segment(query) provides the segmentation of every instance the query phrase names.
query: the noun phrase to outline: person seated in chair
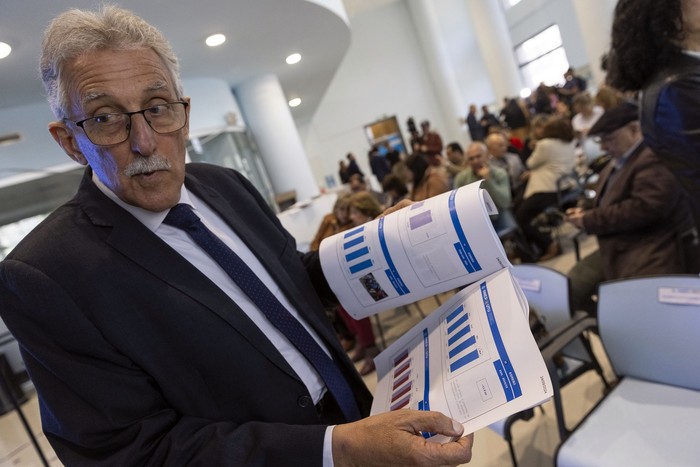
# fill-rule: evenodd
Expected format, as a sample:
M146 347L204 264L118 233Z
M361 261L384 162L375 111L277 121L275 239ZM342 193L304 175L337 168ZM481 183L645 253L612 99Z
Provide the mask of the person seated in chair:
M572 303L576 309L595 314L595 304L591 298L601 281L647 275L682 273L687 272L679 239L684 232L694 226L688 198L671 172L644 142L638 119L638 105L628 102L608 110L590 130L589 134L598 137L601 146L612 158L601 174L596 191L597 195L592 209L572 208L567 211L567 220L586 232L597 235L599 250L579 261L568 274L572 283Z
M516 225L511 210L511 193L508 173L503 169L494 165L489 161L488 150L485 144L481 142L474 142L468 148L466 156L468 166L455 177L454 189L483 179L482 187L488 192L499 211L498 215L491 217L494 229L499 232Z

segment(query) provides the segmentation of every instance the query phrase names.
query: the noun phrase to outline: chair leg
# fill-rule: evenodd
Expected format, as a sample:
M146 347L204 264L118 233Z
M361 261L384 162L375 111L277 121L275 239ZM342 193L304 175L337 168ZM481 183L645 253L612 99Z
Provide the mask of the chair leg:
M510 439L506 441L508 442L508 444L513 467L517 467L518 465L517 459L514 446L512 440Z
M426 316L419 304L420 303L416 302L414 304L419 313L422 318L425 318Z
M374 317L376 325L378 329L378 333L379 333L382 346L383 350L387 348L384 334L380 319L379 318L378 314L375 314Z

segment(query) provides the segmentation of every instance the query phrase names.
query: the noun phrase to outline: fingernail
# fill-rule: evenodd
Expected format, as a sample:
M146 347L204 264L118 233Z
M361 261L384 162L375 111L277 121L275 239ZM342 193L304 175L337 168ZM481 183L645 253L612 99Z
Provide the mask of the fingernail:
M463 431L463 427L462 424L457 421L453 419L452 421L453 425L453 428L455 432L460 433Z

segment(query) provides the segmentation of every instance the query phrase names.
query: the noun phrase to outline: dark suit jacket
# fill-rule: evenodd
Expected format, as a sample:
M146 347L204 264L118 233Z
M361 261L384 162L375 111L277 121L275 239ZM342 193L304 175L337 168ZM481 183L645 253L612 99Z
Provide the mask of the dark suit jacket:
M596 207L585 214L583 221L586 232L597 235L606 280L644 275L678 273L685 272L679 239L680 233L692 226L692 217L687 198L674 176L643 142L630 156L614 176L614 183L608 183L614 164L613 160L601 171Z
M65 465L320 465L325 429L304 384L253 322L212 282L126 211L107 198L91 181L91 170L87 170L76 197L49 216L0 265L0 296L3 318L19 342L30 374L38 390L44 431ZM238 172L209 165L189 164L185 185L218 213L250 247L306 321L314 327L349 380L363 415L368 413L372 398L341 347L325 316L319 296L335 299L321 273L317 255L300 256L293 241L252 185Z

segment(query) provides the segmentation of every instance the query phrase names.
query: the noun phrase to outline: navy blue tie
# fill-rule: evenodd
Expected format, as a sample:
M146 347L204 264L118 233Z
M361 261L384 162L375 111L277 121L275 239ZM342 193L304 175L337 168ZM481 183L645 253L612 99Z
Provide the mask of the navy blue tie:
M285 335L289 340L315 368L338 404L348 422L357 420L361 418L354 396L345 378L338 367L294 316L284 307L240 257L227 246L203 224L197 215L185 204L178 204L170 210L163 222L186 232L209 256L216 261L277 329Z

